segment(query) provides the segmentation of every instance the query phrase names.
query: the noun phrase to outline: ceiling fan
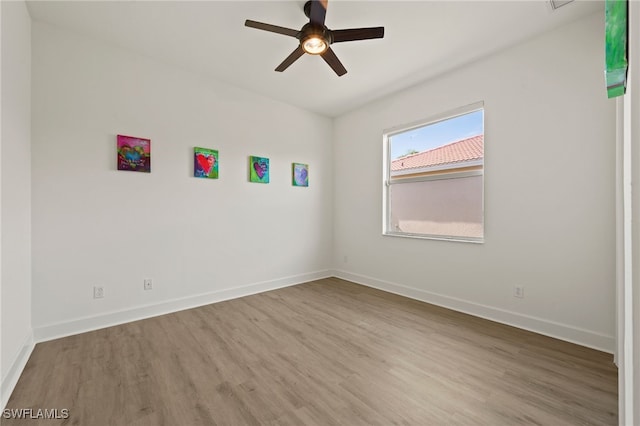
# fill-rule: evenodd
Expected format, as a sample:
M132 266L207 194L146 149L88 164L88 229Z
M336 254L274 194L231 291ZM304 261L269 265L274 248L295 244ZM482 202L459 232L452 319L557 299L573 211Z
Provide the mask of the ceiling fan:
M330 47L332 43L380 38L384 38L384 27L358 28L335 30L331 30L324 24L328 0L310 0L304 4L304 14L309 18L309 22L303 26L300 30L296 30L250 20L245 20L245 26L294 37L299 40L299 46L274 70L280 72L285 70L305 53L313 55L320 55L339 77L348 72Z

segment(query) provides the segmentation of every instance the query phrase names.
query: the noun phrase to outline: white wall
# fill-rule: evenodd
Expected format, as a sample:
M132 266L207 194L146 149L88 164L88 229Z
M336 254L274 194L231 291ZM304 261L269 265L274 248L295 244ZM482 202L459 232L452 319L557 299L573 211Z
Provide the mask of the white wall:
M33 323L38 340L313 279L330 274L332 237L332 120L163 64L112 46L39 23L33 24ZM116 134L151 138L153 170L150 174L116 171ZM193 146L220 150L220 180L193 178ZM270 157L271 184L248 183L248 155ZM302 188L291 186L291 162L309 163L310 187ZM105 299L92 299L94 285L104 286ZM153 278L153 291L143 291L143 278Z
M598 13L574 23L338 118L334 130L335 186L334 260L342 277L605 350L614 351L615 292L615 102L606 98L603 76L604 13ZM382 236L382 138L383 130L422 119L478 101L485 103L485 244L478 244L410 239ZM525 287L525 298L517 299L512 296L514 284Z
M0 388L0 406L4 406L30 351L32 334L31 329L31 171L30 163L31 140L31 51L30 18L24 2L1 2L1 46L2 58L1 101L2 107L1 156L1 301L0 376L2 380Z

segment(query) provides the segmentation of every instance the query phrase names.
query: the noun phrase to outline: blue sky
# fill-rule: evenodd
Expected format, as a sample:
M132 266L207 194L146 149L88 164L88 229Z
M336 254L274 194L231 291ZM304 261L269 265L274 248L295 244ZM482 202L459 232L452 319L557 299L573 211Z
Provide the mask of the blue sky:
M411 150L420 152L483 133L483 110L479 110L460 116L435 123L392 136L390 140L391 159L395 159L405 154Z

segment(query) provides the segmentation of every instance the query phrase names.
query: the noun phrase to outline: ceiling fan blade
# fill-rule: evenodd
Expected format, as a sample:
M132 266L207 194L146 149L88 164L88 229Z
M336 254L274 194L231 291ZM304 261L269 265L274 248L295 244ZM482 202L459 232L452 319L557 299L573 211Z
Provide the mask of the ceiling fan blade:
M384 38L384 27L373 27L369 28L355 28L351 29L335 30L331 31L333 38L333 43L340 42L362 40L380 38Z
M339 77L347 73L347 71L343 65L335 54L333 50L329 47L321 56L334 71Z
M324 25L326 14L328 0L311 0L311 4L309 16L310 22L316 24L320 25Z
M258 29L276 33L285 35L293 37L297 37L299 31L297 30L287 28L255 21L251 20L245 20L245 26Z
M301 46L299 46L275 69L275 71L282 72L287 69L287 68L304 54L304 51Z

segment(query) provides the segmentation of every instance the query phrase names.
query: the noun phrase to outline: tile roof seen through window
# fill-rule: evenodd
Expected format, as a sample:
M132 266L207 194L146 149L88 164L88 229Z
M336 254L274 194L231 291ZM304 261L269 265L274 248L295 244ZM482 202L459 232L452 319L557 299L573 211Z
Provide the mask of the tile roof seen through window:
M458 141L429 150L406 156L392 161L391 166L391 171L397 171L411 169L419 169L438 166L450 165L483 159L483 135L480 135Z

